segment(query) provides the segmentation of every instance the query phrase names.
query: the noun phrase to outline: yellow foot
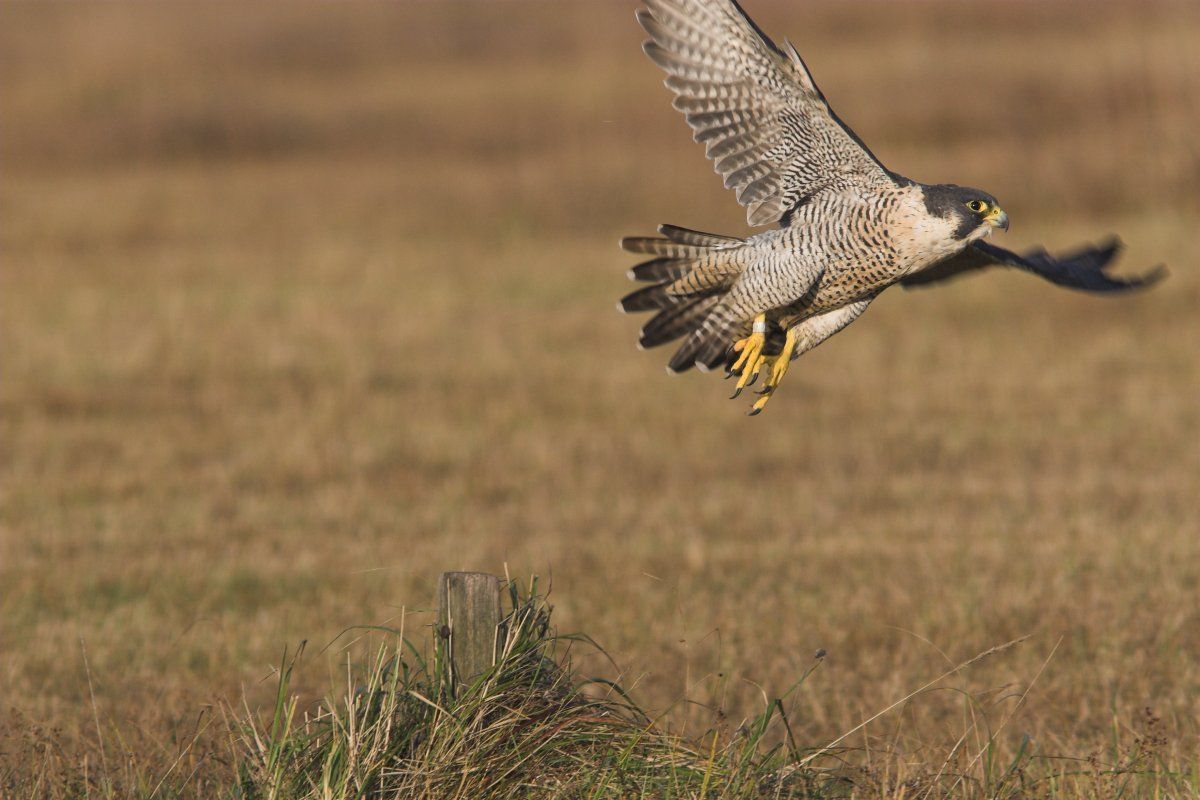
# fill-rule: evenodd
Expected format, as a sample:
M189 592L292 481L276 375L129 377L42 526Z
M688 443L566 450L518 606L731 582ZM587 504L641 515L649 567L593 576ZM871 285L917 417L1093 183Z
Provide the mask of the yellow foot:
M740 374L731 399L737 398L745 388L753 383L757 378L766 359L763 355L763 351L765 344L765 331L766 327L765 314L761 314L755 317L751 335L736 342L733 346L733 351L740 354L730 370L730 374Z
M795 348L796 340L795 330L793 327L786 335L785 343L779 355L774 357L771 361L764 387L760 392L760 397L756 400L748 414L750 416L754 416L762 412L789 368Z

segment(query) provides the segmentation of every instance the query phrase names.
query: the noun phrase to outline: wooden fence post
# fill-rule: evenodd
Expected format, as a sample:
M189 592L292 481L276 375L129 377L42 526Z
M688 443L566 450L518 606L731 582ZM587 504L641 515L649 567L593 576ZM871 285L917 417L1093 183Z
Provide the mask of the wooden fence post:
M441 574L438 590L439 632L446 640L456 682L468 683L494 665L499 645L499 627L502 620L499 577L490 574L473 572L449 572Z

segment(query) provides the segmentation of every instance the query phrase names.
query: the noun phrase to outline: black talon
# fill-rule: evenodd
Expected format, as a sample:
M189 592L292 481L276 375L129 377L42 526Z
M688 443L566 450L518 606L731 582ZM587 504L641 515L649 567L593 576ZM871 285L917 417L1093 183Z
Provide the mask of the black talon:
M762 411L764 407L753 407L747 412L747 416L752 417L758 415Z
M731 400L736 399L742 392L744 387L738 387L730 397Z

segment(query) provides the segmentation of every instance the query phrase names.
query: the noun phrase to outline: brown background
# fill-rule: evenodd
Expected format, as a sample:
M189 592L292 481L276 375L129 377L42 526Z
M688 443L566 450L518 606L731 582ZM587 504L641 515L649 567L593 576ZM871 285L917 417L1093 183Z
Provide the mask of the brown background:
M720 705L736 720L791 683L821 646L830 656L796 696L797 735L820 744L962 659L1025 633L1028 640L949 683L974 694L928 693L868 730L873 738L917 755L951 745L980 713L998 726L1031 683L1028 699L999 736L1006 753L1028 732L1045 752L1083 755L1140 731L1144 706L1161 716L1175 753L1195 752L1199 709L1200 370L1197 361L1200 15L1195 4L746 2L766 30L795 41L838 111L890 167L920 180L977 184L998 196L1014 222L1002 245L1066 247L1119 231L1131 269L1166 261L1172 278L1146 294L1115 299L1080 296L1021 275L991 274L921 293L889 292L852 328L798 363L766 414L749 421L716 377L663 375L666 353L634 351L636 320L612 312L630 262L615 240L663 222L743 234L743 216L673 112L656 68L639 53L631 2L4 5L0 27L3 505L0 682L12 737L35 722L59 728L66 748L95 746L85 648L102 730L121 730L130 750L167 760L212 702L267 698L282 648L429 606L438 571L470 567L549 579L560 629L586 631L609 649L637 700L695 728L709 718L682 698ZM343 655L338 646L307 658L301 685L320 693ZM580 657L581 670L613 673L602 659Z

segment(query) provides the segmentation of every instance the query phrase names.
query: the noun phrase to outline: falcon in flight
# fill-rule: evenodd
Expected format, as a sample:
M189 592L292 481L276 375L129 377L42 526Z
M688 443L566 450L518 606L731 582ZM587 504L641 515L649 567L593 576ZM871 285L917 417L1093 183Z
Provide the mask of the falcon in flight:
M888 170L834 113L791 42L779 49L733 0L646 0L636 19L650 36L642 48L667 74L666 86L727 187L734 190L751 226L779 225L744 239L661 225L661 237L623 238L623 249L652 257L630 270L630 278L650 284L622 298L619 308L626 312L656 311L640 332L639 347L653 347L684 338L668 365L669 372L724 365L728 377L737 377L734 398L765 373L764 385L749 414L759 414L778 387L792 361L856 320L878 294L893 284L926 285L993 266L1011 267L1035 274L1055 284L1091 292L1118 292L1151 284L1165 274L1161 267L1134 278L1117 278L1105 272L1120 248L1117 241L1055 257L1041 250L1019 255L985 241L995 229L1008 230L1009 219L992 194L951 184L924 185Z

